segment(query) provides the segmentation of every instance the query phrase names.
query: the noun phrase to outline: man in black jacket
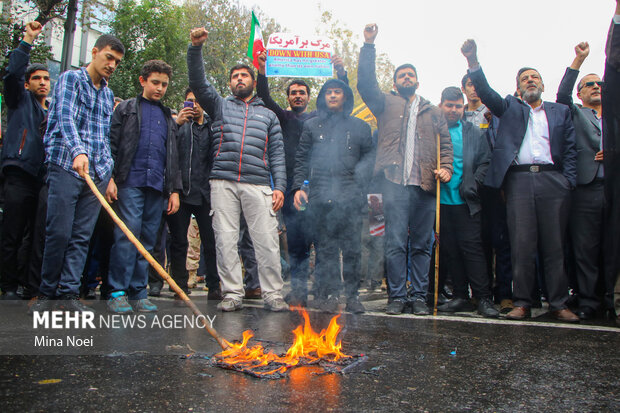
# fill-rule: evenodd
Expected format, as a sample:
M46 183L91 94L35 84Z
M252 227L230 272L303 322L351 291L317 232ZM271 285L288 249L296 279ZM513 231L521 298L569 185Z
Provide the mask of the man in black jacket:
M35 39L41 32L43 27L37 22L26 23L26 32L18 47L10 54L9 63L4 81L4 97L8 112L8 123L2 149L2 172L5 178L4 185L5 202L2 229L2 270L0 286L3 292L2 299L18 299L16 293L19 283L29 287L24 274L20 274L18 262L18 253L23 241L34 228L40 192L44 184L45 169L44 165L45 153L41 130L47 115L47 107L46 98L50 89L50 79L47 67L41 64L33 64L28 66L31 47ZM32 287L32 294L37 295L39 279ZM31 239L33 249L41 247L40 243Z
M442 93L440 107L445 115L451 136L453 151L453 175L449 182L441 184L441 229L440 270L449 272L452 276L454 288L454 299L440 306L438 310L447 312L470 311L472 306L469 301L468 280L474 296L478 299L478 312L485 317L498 317L499 313L493 306L491 291L481 237L481 203L479 193L490 160L490 152L486 137L479 128L468 122L463 120L464 104L462 92L456 87L448 87Z
M609 30L606 47L606 56L603 91L602 95L603 127L603 138L605 177L605 192L608 210L607 218L609 223L607 229L610 235L606 247L606 255L613 259L606 272L605 281L605 293L604 306L613 314L614 299L612 292L616 283L615 296L616 321L620 326L620 286L615 282L619 279L620 267L620 208L620 149L620 0L616 0L615 14Z
M266 51L257 57L259 64L257 82L257 94L264 102L266 107L273 111L279 119L282 129L288 180L282 212L286 227L286 233L291 269L291 293L287 298L288 304L307 306L307 286L310 245L310 238L306 229L309 223L304 219L305 215L296 210L293 205L293 195L300 187L293 187L293 181L296 151L299 144L304 122L316 116L316 111L310 112L306 111L310 96L310 89L306 82L300 79L296 79L290 82L287 88L287 100L291 109L283 109L270 97L268 80L265 75ZM341 58L333 55L332 60L338 78L348 85L348 79Z
M140 239L145 249L153 250L164 207L164 197L168 197L167 214L175 214L179 207L179 194L181 187L176 138L177 126L171 115L171 110L160 103L166 92L171 76L171 66L160 60L150 60L143 65L140 76L140 82L143 88L142 94L119 104L114 111L110 132L110 143L114 166L113 175L106 192L108 202L118 201L116 206L120 217L131 231ZM119 228L115 228L114 241L110 255L108 310L117 313L127 313L132 311L149 312L157 311L157 307L147 298L148 262L141 256ZM134 308L127 302L132 300Z
M213 164L210 175L211 199L213 214L213 225L216 241L217 265L224 297L218 308L223 311L235 311L243 308L242 301L245 294L237 247L240 225L240 215L244 215L255 250L262 295L266 309L273 311L286 311L288 307L282 296L282 281L276 213L283 205L286 182L285 159L280 124L275 114L264 106L261 99L253 95L255 84L255 73L249 66L240 64L231 67L229 87L233 95L223 98L206 78L202 56L202 46L209 35L205 28L196 28L191 31L187 56L188 62L189 85L201 105L213 121L211 151L213 155Z
M591 319L600 305L597 287L600 271L599 264L603 243L604 216L605 212L603 155L602 144L602 98L601 94L602 82L597 74L588 74L581 79L577 86L577 95L582 102L582 107L573 104L572 93L582 64L590 52L588 42L583 42L574 47L576 55L571 65L567 69L558 90L557 102L569 106L575 128L577 152L577 185L572 195L571 212L569 222L569 229L574 265L579 308L577 314L580 319Z
M318 270L315 279L315 302L322 303L314 307L337 313L340 293L340 252L342 250L344 290L347 300L346 310L355 313L361 313L365 310L358 297L360 278L361 226L361 213L364 202L365 187L371 178L373 160L372 141L370 128L365 122L350 115L353 108L353 92L343 81L332 79L325 83L317 98L317 116L305 122L296 157L294 187L299 189L305 180L309 180L309 195L298 189L295 194L295 205L298 210L304 202L309 202L308 212L313 219L312 238L316 249Z

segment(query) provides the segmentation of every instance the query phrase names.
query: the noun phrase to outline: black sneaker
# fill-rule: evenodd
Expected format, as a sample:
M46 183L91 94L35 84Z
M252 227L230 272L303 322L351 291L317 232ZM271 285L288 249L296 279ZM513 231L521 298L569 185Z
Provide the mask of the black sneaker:
M30 303L29 304L28 314L31 315L35 312L40 312L51 311L53 308L53 300L49 297L44 295L40 295Z
M354 297L356 298L351 298L347 300L346 307L346 311L350 312L354 314L361 314L365 312L365 308L361 302L360 303L359 297Z
M426 304L425 300L421 299L414 299L411 303L412 307L412 311L414 315L429 315L430 313L428 306Z
M159 297L161 296L161 287L157 285L156 286L152 286L150 287L148 292L148 296Z
M8 304L18 304L21 300L22 299L20 295L13 291L7 291L0 295L0 299Z
M406 303L407 302L403 299L397 298L399 299L394 299L390 302L388 304L386 310L386 314L395 315L402 314L404 310Z
M442 305L438 306L438 311L445 312L470 312L474 310L474 309L470 301L467 299L457 297Z
M490 298L481 298L479 302L477 309L478 313L484 317L491 318L499 318L499 311L495 307L493 303Z
M66 294L61 297L58 306L58 310L64 311L77 312L94 312L93 309L85 305L79 300L79 296L76 294Z

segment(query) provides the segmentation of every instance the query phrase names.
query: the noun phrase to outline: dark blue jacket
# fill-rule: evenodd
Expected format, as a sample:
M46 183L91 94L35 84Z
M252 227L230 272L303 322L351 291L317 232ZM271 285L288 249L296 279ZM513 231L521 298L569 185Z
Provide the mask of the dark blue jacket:
M518 154L527 129L530 108L526 103L510 95L504 99L490 87L482 70L469 71L470 78L481 100L494 115L500 118L499 126L490 164L485 180L485 185L495 188L500 188L503 184L506 173ZM544 102L544 106L549 128L551 156L554 164L567 180L571 188L576 186L576 164L577 154L575 142L575 132L570 112L567 106L550 102Z
M234 96L222 97L211 83L206 79L201 47L190 45L187 53L189 85L201 106L212 120L213 139L212 143L213 163L209 179L218 179L266 186L270 186L273 177L273 189L286 192L286 175L285 156L280 123L274 112L265 107L261 99L255 96L247 102Z
M112 116L110 132L110 143L111 153L114 160L114 166L113 177L117 186L125 181L133 163L140 138L141 115L140 104L141 97L126 100L118 104ZM182 189L181 174L179 167L179 161L177 141L178 128L175 122L172 118L170 109L162 105L163 111L168 123L168 135L166 143L166 162L164 178L164 197L174 192L180 193Z
M4 135L1 159L2 170L7 166L17 166L33 176L42 180L45 174L45 151L42 136L45 130L46 113L34 94L24 88L26 70L29 63L30 45L22 41L19 46L10 54L7 73L4 79L4 95L3 103L8 109L8 119L6 131Z

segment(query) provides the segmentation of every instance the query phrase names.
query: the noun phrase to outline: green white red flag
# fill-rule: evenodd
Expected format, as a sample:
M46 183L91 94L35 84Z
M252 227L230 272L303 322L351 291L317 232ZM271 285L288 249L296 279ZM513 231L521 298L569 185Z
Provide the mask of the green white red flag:
M252 17L250 38L249 40L247 56L252 59L253 64L258 70L259 66L258 61L258 57L260 53L266 50L263 39L261 28L259 22L252 10Z

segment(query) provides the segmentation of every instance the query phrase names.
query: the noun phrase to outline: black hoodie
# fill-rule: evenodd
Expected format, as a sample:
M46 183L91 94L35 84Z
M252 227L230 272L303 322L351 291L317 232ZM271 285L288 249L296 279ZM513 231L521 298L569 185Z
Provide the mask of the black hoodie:
M298 189L306 178L310 183L309 203L356 203L361 206L364 201L365 190L372 174L374 158L370 127L360 119L350 116L354 102L353 94L349 86L337 79L330 79L322 87L317 98L317 116L305 122L296 155L293 187ZM325 93L328 88L341 88L346 96L342 112L332 112L327 109Z

